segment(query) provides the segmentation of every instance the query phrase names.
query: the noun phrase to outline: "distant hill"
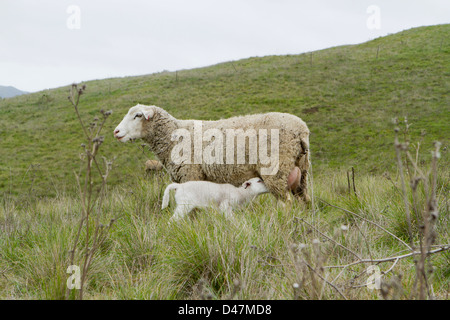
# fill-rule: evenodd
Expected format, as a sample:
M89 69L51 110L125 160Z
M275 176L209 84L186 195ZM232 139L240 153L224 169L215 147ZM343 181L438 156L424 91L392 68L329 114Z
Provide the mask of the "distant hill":
M10 86L1 86L0 84L0 98L8 98L21 95L23 94L27 94L29 92L22 91L14 87Z
M99 109L114 111L101 132L106 137L100 151L108 159L117 158L108 182L113 186L122 186L129 181L129 174L142 173L145 160L153 156L141 147L141 142L123 144L113 139L113 131L130 107L138 103L160 106L179 119L215 120L240 115L273 111L288 112L302 118L311 130L310 144L314 176L329 174L332 178L337 170L347 170L353 166L359 176L365 173L381 175L386 171L395 172L394 127L392 119L398 117L401 122L407 115L412 151L420 141L420 161L429 159L434 140L442 141L440 168L450 167L448 157L450 110L449 80L450 72L450 24L412 29L356 45L347 45L296 55L256 57L196 69L157 73L148 75L98 80L85 82L87 89L81 99L79 109L84 123L90 123L94 117L101 117ZM0 101L0 192L25 193L32 191L45 196L74 189L74 171L79 170L81 143L85 143L74 109L67 99L70 85L20 96Z

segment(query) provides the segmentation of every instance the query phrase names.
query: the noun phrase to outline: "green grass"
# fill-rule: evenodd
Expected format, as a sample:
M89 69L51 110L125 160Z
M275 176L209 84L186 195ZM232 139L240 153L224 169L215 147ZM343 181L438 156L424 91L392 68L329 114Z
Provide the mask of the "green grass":
M312 65L309 54L246 59L199 69L170 72L134 77L89 81L79 107L84 121L88 124L102 109L114 111L104 127L105 138L100 154L110 159L116 157L101 210L101 223L108 224L112 218L117 218L107 238L97 250L89 272L84 297L90 299L326 299L369 299L392 298L409 299L417 296L416 271L412 257L378 264L381 271L390 271L382 278L389 291L370 290L363 286L368 279L367 264L357 264L346 269L329 267L345 265L357 260L356 256L378 259L410 252L402 242L410 242L398 172L396 167L392 118L407 119L411 126L404 136L409 138L412 152L420 144L418 161L423 170L429 170L432 141L442 141L437 181L438 221L436 225L436 244L450 244L448 145L449 101L449 46L450 24L412 29L358 45L337 47L314 52ZM177 224L167 224L174 208L160 210L162 193L170 178L165 174L144 175L144 161L154 156L139 143L123 144L113 140L112 131L130 107L138 102L163 107L177 118L216 119L243 114L272 111L295 113L306 121L311 130L313 206L308 207L295 201L290 209L279 207L272 195L264 195L235 213L236 222L228 221L212 209L199 210ZM61 299L65 297L68 265L80 218L81 206L76 187L75 174L83 163L79 158L85 141L74 111L67 99L69 86L0 101L0 299ZM446 251L430 256L428 261L434 268L428 279L436 299L448 299L450 280L450 253ZM417 191L419 213L412 212L413 243L419 244L422 220L420 212L425 206L423 185ZM357 196L348 190L347 171L352 167L356 170L355 181ZM82 262L83 252L78 251L75 262ZM293 283L301 286L294 291ZM69 298L77 297L73 290Z
M104 155L108 158L118 157L115 162L118 169L111 173L110 185L119 185L126 182L128 174L142 169L146 159L153 157L148 151L142 152L139 142L125 145L113 140L112 132L130 107L138 103L157 105L167 110L177 118L216 119L245 114L273 111L289 112L305 119L311 130L311 149L315 168L318 172L353 166L360 172L382 173L393 168L395 156L392 148L393 134L392 118L409 118L412 141L418 141L422 130L426 131L422 146L430 148L434 139L443 142L443 164L448 165L447 149L450 118L449 106L450 44L450 24L412 29L357 45L336 47L314 52L312 66L309 54L252 58L197 69L166 72L142 76L90 81L86 82L87 90L83 98L82 112L85 122L89 124L102 108L113 112L105 127ZM9 192L16 195L32 193L38 196L53 196L62 190L73 193L73 171L78 169L79 146L83 141L76 117L67 98L70 87L63 87L0 101L0 137L1 141L0 160L0 193ZM428 154L424 154L425 160L430 158Z
M338 277L340 269L320 268L326 266L344 265L357 260L355 256L327 238L331 238L363 258L384 258L408 252L407 248L399 241L376 226L323 203L320 199L354 212L376 223L408 243L407 235L402 228L405 219L401 196L392 191L400 184L380 177L360 176L356 179L358 198L345 190L346 172L337 172L332 176L317 177L314 181L316 205L313 210L295 202L291 210L278 209L274 198L268 194L235 213L236 222L228 221L213 209L202 209L176 224L167 224L174 207L160 211L160 188L169 182L167 177L144 177L134 176L130 188L117 187L110 191L104 204L102 222L106 223L112 217L119 216L110 234L97 253L89 275L84 298L91 299L203 299L208 296L218 300L231 298L237 280L239 284L234 299L343 299L338 292L315 276L299 262L303 258L328 281L338 278L335 283L348 299L381 299L380 291L357 286L366 282L369 275L362 273L370 264L361 264L350 267ZM66 281L70 275L65 273L69 260L69 254L77 228L79 205L76 198L60 195L53 199L41 200L21 206L6 198L0 207L0 279L0 299L59 299L64 297ZM382 278L389 284L399 281L402 289L389 294L402 299L410 299L414 291L415 268L412 258L399 260L394 269ZM450 282L449 251L430 256L429 263L435 267L429 279L437 298L445 300ZM448 207L448 185L439 184L440 215L436 243L449 243L450 217ZM382 271L389 270L393 261L378 265ZM299 293L294 295L293 283L302 283ZM347 231L340 230L342 225L348 226ZM415 243L419 234L415 231ZM316 246L315 239L321 241Z

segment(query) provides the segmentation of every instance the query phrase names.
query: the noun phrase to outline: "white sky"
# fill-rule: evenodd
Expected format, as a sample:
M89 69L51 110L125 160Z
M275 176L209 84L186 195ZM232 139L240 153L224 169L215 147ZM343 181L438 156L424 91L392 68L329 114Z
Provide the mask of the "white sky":
M123 76L148 74L165 70L173 71L205 66L227 61L256 56L294 54L346 44L360 43L381 36L420 26L450 23L450 0L444 0L350 0L331 1L269 0L152 0L145 1L131 0L88 1L84 0L0 0L0 85L11 85L26 91L35 91L67 85L74 82ZM369 29L366 22L373 17L374 12L366 12L370 5L379 7L379 29ZM66 10L73 4L79 8L79 16ZM80 27L74 29L68 28L68 21L70 26Z

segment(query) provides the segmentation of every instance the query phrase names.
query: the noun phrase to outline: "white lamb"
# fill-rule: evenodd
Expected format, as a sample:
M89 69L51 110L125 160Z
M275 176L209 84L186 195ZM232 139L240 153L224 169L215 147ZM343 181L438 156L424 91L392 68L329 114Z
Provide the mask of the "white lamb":
M191 181L180 184L176 183L169 184L165 190L162 205L162 209L166 208L169 204L170 190L176 190L175 197L177 205L171 220L177 220L181 219L187 214L195 208L203 208L213 206L217 207L227 218L232 218L232 209L242 205L252 200L259 195L265 193L269 192L261 178L253 178L243 183L241 187L236 187L230 184L219 184L207 181Z

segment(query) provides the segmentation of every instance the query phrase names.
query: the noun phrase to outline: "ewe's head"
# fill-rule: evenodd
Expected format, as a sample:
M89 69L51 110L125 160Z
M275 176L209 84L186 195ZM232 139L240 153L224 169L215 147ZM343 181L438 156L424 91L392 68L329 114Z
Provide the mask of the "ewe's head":
M114 137L123 142L126 142L130 140L139 139L143 137L142 130L143 132L143 126L146 121L150 121L153 117L155 112L155 106L147 106L138 104L130 109L118 126L114 129Z
M242 186L245 189L250 191L254 194L259 195L257 194L267 193L269 192L262 179L260 178L253 178L243 183Z

